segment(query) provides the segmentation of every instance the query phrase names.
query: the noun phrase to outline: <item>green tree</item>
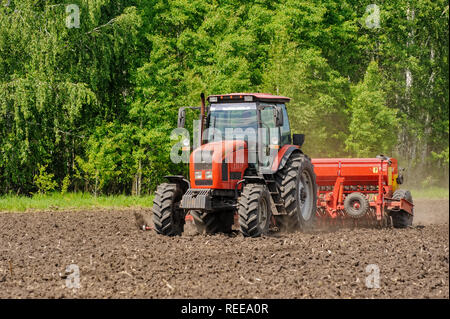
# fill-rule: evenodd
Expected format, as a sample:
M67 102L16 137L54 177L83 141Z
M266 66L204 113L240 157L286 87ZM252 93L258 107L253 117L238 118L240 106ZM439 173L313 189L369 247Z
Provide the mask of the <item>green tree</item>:
M106 120L123 117L126 113L126 99L130 94L130 85L128 69L133 63L133 44L141 20L134 7L124 8L125 1L102 0L96 1L72 1L80 7L80 28L67 28L66 23L65 1L42 1L22 0L10 2L9 6L0 5L0 191L19 190L25 193L34 190L33 177L36 173L36 164L48 163L48 169L59 181L72 172L76 155L82 155L85 141L89 137L91 129Z
M54 174L48 173L47 174L46 168L47 170L47 165L38 165L38 172L34 177L34 182L40 194L44 194L51 191L54 191L58 185L56 181L54 181Z
M63 178L70 176L70 189L91 191L95 193L135 193L151 192L166 174L186 174L186 166L172 164L168 158L171 147L170 132L176 125L177 110L180 106L199 105L199 93L213 94L232 92L265 91L292 97L288 109L293 131L307 134L304 150L312 156L371 156L384 151L404 161L411 175L421 177L428 175L433 181L448 175L449 100L448 61L448 1L408 0L379 1L380 23L376 28L367 25L369 0L283 0L279 1L209 0L73 0L80 8L80 28L66 28L66 2L59 0L11 0L7 6L0 5L0 193L15 192L29 193L38 190L34 181L39 165L47 165L47 171L59 185L68 185ZM196 114L190 113L187 123L189 128Z
M281 94L293 98L287 106L292 132L306 134L306 141L304 147L305 152L312 156L321 156L325 157L342 156L344 146L343 142L347 131L347 121L345 113L346 107L345 94L348 90L348 86L344 78L331 68L317 49L307 49L301 50L296 48L294 43L274 41L270 52L269 65L264 72L262 90L275 94Z
M345 141L347 148L353 156L366 157L373 157L379 154L391 154L396 141L398 126L398 121L396 117L397 110L386 107L386 95L383 89L383 80L380 74L377 62L373 61L369 65L365 75L364 80L352 87L352 98L349 109L350 113L349 134Z

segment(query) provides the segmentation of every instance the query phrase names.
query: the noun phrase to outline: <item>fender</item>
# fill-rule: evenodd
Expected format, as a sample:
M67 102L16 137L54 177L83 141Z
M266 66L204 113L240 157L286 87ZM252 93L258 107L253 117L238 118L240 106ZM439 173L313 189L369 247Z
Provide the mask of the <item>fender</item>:
M170 175L168 176L164 176L170 183L179 184L184 194L190 187L190 183L184 176L180 175Z
M277 155L277 156L274 161L271 168L272 174L274 174L278 171L283 168L292 153L296 152L303 153L300 149L300 147L296 145L284 145L280 150Z

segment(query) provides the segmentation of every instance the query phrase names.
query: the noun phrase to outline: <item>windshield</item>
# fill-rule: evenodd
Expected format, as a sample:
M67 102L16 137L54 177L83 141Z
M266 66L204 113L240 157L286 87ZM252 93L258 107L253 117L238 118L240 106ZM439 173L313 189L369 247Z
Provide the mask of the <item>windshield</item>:
M208 126L208 132L207 136L209 141L217 140L226 138L226 134L233 134L236 140L241 135L243 135L231 130L239 128L248 133L241 137L244 139L256 139L256 134L258 129L257 120L257 114L256 103L227 103L225 104L215 104L211 105Z

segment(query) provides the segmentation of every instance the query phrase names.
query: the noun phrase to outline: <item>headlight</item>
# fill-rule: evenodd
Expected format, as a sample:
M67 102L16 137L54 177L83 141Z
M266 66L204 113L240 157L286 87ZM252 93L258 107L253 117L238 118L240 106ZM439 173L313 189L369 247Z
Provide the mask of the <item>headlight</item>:
M183 145L185 146L189 146L190 144L190 140L188 139L184 139L182 142Z
M195 177L195 179L202 179L202 171L195 171L194 175Z
M206 170L205 177L207 179L212 179L212 174L213 176L212 171L208 170L207 172Z
M276 145L278 144L278 137L274 136L276 137L272 137L271 140L271 144Z

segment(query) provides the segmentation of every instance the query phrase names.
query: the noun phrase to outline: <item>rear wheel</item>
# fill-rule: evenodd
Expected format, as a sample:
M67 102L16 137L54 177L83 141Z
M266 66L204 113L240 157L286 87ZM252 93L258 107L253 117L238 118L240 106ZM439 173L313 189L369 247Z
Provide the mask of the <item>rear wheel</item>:
M163 183L157 187L157 188L153 202L153 221L156 232L159 234L170 236L179 235L183 232L184 224L184 212L178 207L183 193L180 187L176 184Z
M270 223L271 215L270 201L269 197L270 195L265 185L255 184L246 184L238 200L238 208L240 231L246 237L257 237L268 232Z
M283 230L293 230L299 227L303 232L315 228L317 203L317 193L316 176L311 161L306 155L294 152L284 166L276 175L276 180L287 214L288 215L276 216L277 222Z
M230 233L232 229L233 219L234 215L232 213L223 211L216 211L208 212L196 210L192 210L190 213L194 220L194 223L198 232L201 234L213 234L219 232Z
M401 211L391 211L390 214L392 218L392 223L394 228L405 228L411 226L412 226L413 219L413 215L403 210L399 210ZM394 199L401 200L399 199L404 199L410 202L411 203L413 203L412 196L410 192L411 191L405 190L400 189L395 191L392 197Z

